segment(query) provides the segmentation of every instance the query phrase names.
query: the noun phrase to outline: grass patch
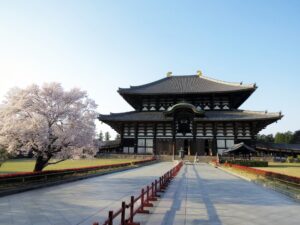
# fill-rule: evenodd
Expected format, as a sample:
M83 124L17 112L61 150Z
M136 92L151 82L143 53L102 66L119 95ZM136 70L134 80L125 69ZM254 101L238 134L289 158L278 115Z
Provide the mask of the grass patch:
M91 166L97 166L115 164L137 161L140 159L122 159L119 158L115 159L91 159L67 160L57 164L48 166L43 170L54 170L58 169L77 168ZM21 160L9 160L3 163L1 167L0 168L0 174L4 174L20 172L32 172L34 168L35 162L35 160L29 159L23 159Z
M286 163L274 162L270 162L268 167L261 167L256 169L259 169L267 171L275 172L291 176L299 177L300 179L300 163Z

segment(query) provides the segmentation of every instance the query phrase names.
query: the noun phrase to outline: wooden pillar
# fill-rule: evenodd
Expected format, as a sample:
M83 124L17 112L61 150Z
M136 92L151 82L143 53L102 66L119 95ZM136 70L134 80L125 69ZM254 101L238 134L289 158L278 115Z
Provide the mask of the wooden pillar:
M256 135L254 131L254 125L252 121L250 124L250 128L251 142L252 146L251 147L255 148L256 146Z
M124 125L122 122L120 126L121 127L120 132L120 147L119 152L122 152L123 154L124 139Z
M138 153L137 148L138 150L138 123L135 123L134 126L135 131L134 144L134 153L137 154Z
M233 123L234 135L234 140L235 144L237 144L238 132L237 123L235 122Z
M206 137L207 136L206 127L206 123L203 123L203 136Z
M216 139L217 133L216 128L216 124L214 121L213 126L213 141L212 145L213 155L217 155L218 150L217 147L217 137Z
M176 148L176 127L175 120L173 120L172 127L172 159L175 160Z
M198 147L196 143L197 129L197 124L194 120L193 118L192 127L192 132L193 138L191 142L190 143L189 148L193 148L190 150L192 150L192 154L198 154Z
M244 138L246 135L246 129L245 128L246 124L244 122L240 124L242 124L242 132Z
M195 121L193 119L192 126L192 131L193 139L196 140L197 130L196 125L197 125Z
M154 133L153 144L153 154L155 155L159 155L159 153L157 147L156 138L157 140L156 136L157 138L157 122L156 124L155 122L154 126L153 130L154 128L154 132L153 135Z

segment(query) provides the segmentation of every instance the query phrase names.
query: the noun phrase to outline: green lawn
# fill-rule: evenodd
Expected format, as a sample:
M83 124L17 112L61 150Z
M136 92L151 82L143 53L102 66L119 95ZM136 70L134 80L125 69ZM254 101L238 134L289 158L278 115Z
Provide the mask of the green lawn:
M86 159L83 159L79 160L67 160L54 165L47 166L44 170L51 170L60 169L73 168L91 166L114 164L128 162L136 161L139 159L94 159L90 160ZM31 160L24 159L20 160L11 160L4 162L0 168L0 174L3 174L19 172L32 172L35 164L35 160Z
M269 166L267 167L260 167L256 169L258 169L275 172L284 174L292 176L300 177L300 163L287 163L273 162L269 162Z

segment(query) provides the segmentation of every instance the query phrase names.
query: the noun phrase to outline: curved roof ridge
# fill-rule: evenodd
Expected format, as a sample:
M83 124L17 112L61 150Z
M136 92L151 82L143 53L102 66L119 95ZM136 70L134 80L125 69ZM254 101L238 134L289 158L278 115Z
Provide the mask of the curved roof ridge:
M240 110L246 113L250 113L263 114L267 114L272 115L270 114L277 115L281 115L281 112L268 112L267 110L263 111L253 110Z
M240 86L247 87L252 88L250 87L255 87L255 84L251 83L253 84L243 84L240 82L241 83L237 82L229 82L217 79L202 75L202 76L199 77L210 81L215 82L222 84L236 86ZM196 76L198 76L197 74Z

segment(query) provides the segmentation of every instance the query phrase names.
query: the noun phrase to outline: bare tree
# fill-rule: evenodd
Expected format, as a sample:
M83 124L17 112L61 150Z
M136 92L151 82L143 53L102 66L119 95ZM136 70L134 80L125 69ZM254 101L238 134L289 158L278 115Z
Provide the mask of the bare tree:
M105 132L105 141L109 141L111 137L110 133L108 132L109 131Z
M99 140L101 143L104 139L104 136L102 131L100 131L99 134Z
M13 88L8 94L0 110L0 144L6 147L10 153L20 149L27 151L33 151L36 158L36 162L34 171L41 171L48 165L57 163L67 159L75 154L80 154L77 149L82 149L93 145L93 140L95 136L95 131L96 105L94 101L88 98L87 93L77 88L72 89L66 92L59 83L48 83L40 87L36 85L32 85L24 89ZM56 161L51 160L53 157Z

